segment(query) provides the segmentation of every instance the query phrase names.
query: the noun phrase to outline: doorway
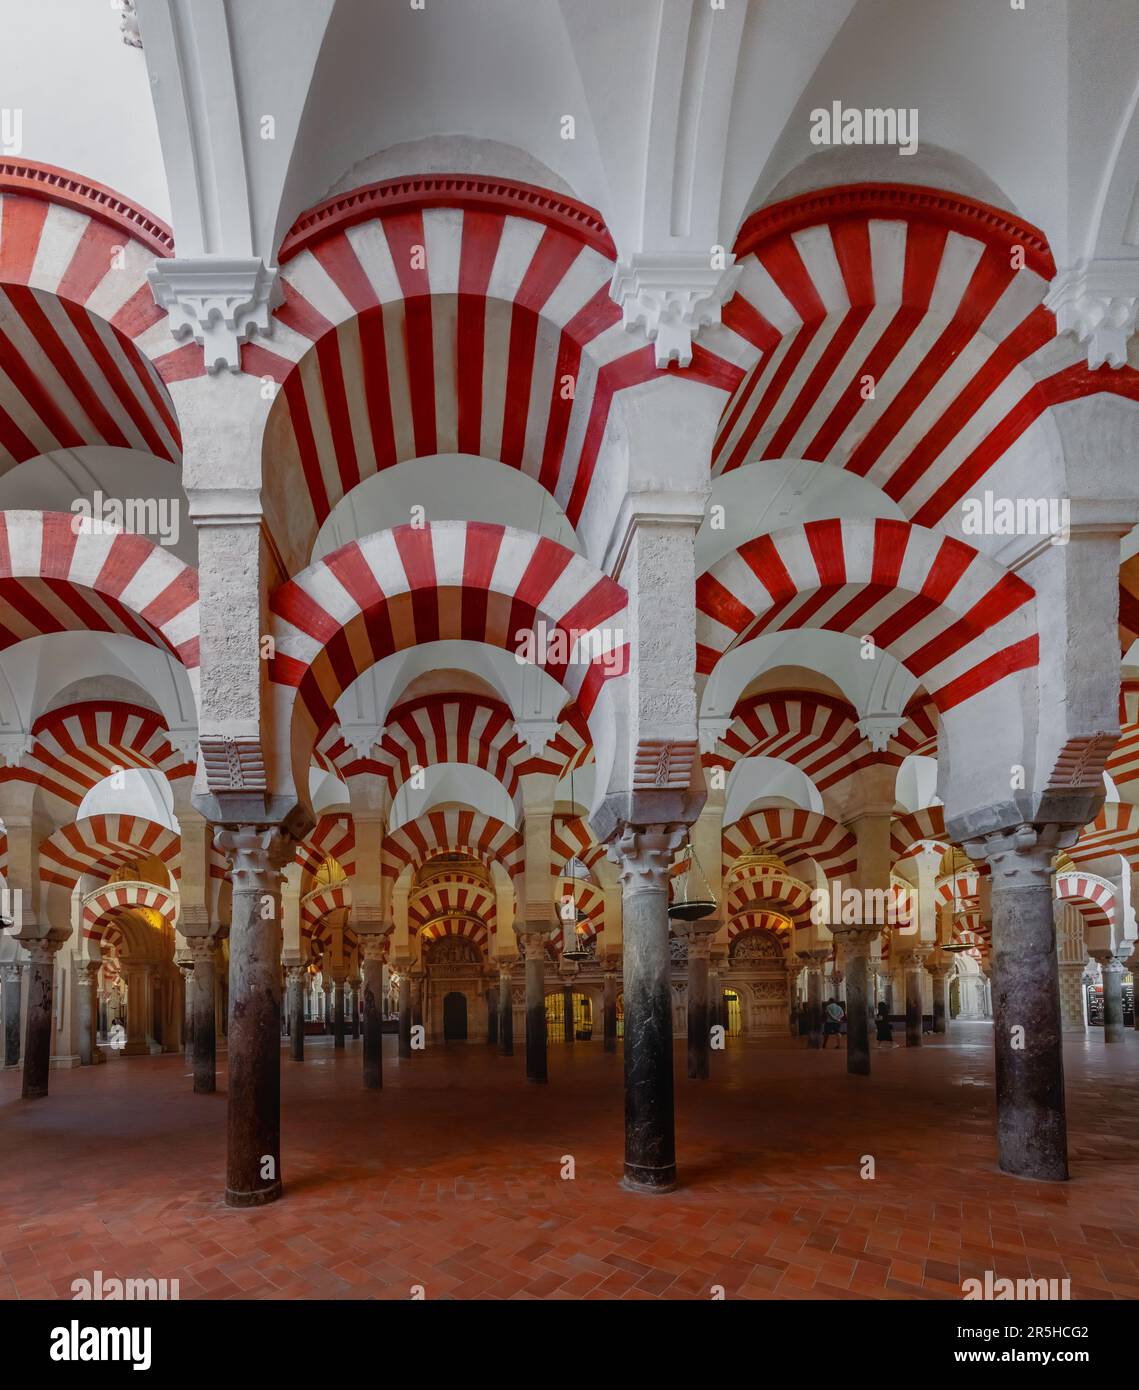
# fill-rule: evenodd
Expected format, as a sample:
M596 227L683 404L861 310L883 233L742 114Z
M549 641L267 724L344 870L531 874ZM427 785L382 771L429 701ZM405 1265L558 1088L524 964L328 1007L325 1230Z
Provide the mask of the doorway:
M444 1041L467 1040L467 999L463 993L451 992L446 995L443 1001L443 1031Z

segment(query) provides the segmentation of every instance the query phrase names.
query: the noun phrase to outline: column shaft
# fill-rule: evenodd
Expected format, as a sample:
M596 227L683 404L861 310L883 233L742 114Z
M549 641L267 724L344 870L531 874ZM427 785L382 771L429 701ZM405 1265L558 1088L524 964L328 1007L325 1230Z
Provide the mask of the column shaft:
M292 1060L304 1061L305 1023L305 1008L307 988L307 971L302 967L294 967L290 972L290 986L292 991L289 1002L291 1014L290 1035L290 1056Z
M603 1052L608 1053L615 1053L617 1049L617 998L616 975L614 971L607 971L604 977L603 988Z
M215 1002L216 980L216 952L212 943L195 943L190 944L194 962L193 982L193 1089L195 1094L212 1094L216 1088L216 1013Z
M398 1056L402 1059L411 1059L411 983L409 971L405 968L400 975L398 990L399 1016L398 1035Z
M500 1054L506 1056L513 1056L513 998L510 971L504 970L500 973L498 1011L499 1016L498 1029L498 1043Z
M923 975L922 954L915 952L908 957L905 966L906 1046L913 1047L922 1045L923 1015L922 997Z
M528 1081L544 1085L548 1081L547 1062L547 1035L544 992L544 953L542 936L535 934L526 943L525 976L526 998L526 1073Z
M563 1007L564 1043L573 1044L575 1040L575 1035L573 1009L573 993L572 986L563 986Z
M78 1046L81 1065L92 1065L96 1057L97 997L99 964L88 961L78 966L74 973L78 1010Z
M844 966L845 976L847 1025L847 1072L854 1075L869 1075L871 1070L870 1057L868 981L868 955L870 943L868 933L852 931L844 934L846 944Z
M708 987L709 983L709 958L707 944L699 942L694 934L688 935L687 992L687 1074L690 1079L708 1079L710 1072L710 1028Z
M382 1016L381 1003L383 979L382 945L379 950L372 952L365 951L363 966L363 1084L366 1089L382 1089Z
M24 1047L24 1064L22 1082L22 1094L25 1099L45 1097L48 1093L48 1081L50 1065L52 1008L56 943L30 943L28 948L30 953L29 980Z
M3 979L4 1049L4 1066L13 1067L19 1063L21 1050L21 984L22 966L9 964L2 967Z

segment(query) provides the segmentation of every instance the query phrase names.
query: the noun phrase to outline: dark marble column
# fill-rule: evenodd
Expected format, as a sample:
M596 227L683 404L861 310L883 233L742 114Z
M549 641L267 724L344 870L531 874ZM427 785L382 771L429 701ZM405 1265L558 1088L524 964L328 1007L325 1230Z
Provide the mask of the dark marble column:
M668 876L673 857L683 839L682 826L624 826L609 850L619 866L622 890L624 956L623 973L624 1007L625 1139L624 1185L637 1191L669 1191L676 1186L671 975L668 908Z
M98 976L101 962L93 961L82 961L74 967L77 1013L78 1051L81 1065L91 1065L100 1060L96 1043Z
M402 1059L410 1059L412 1054L411 1049L411 1035L412 1021L410 965L404 965L399 971L398 999L399 1007L398 1042L398 1056Z
M498 1043L500 1054L506 1056L513 1056L513 999L511 974L509 967L500 966L498 1012Z
M823 964L830 952L808 952L807 971L808 1044L810 1049L820 1049L822 1045L823 1007Z
M496 1047L498 1040L498 991L492 987L487 990L485 995L487 1010L486 1043L492 1047Z
M184 1060L192 1071L193 1059L193 964L192 959L179 960L178 965L183 977L184 990L183 1001L183 1021L182 1036ZM104 1008L102 999L99 1001L99 1023L100 1033L105 1036Z
M789 953L786 960L788 1000L787 1000L789 1031L793 1038L798 1038L798 981L803 965Z
M573 992L572 985L563 985L562 995L563 1001L563 1020L564 1042L572 1045L575 1041L573 1001Z
M946 1034L948 1017L947 1002L948 981L952 966L941 960L933 959L927 966L932 982L932 993L933 1005L932 1010L933 1034Z
M21 1053L21 982L23 966L18 963L6 963L0 969L3 981L4 1045L4 1066L11 1067L18 1065Z
M195 1094L212 1094L216 1088L216 1011L215 1007L217 942L215 937L190 937L187 942L193 963L194 978L193 995L193 1027L194 1041L193 1064L193 1089Z
M382 1007L384 936L380 934L370 935L361 934L360 939L363 958L363 1084L365 1089L382 1089Z
M25 1030L22 1093L24 1099L47 1097L50 1066L55 955L62 945L62 941L37 940L23 942L29 954L29 979Z
M215 832L215 841L231 862L232 910L229 938L229 987L226 1205L237 1207L258 1206L278 1199L283 1192L280 1154L281 871L292 855L293 845L271 827L246 826Z
M1110 951L1094 951L1090 953L1100 964L1103 987L1104 1043L1122 1043L1125 1037L1125 1028L1123 1018L1122 978L1124 973L1124 964Z
M835 938L842 941L846 998L847 1030L847 1072L853 1075L869 1075L871 1070L869 1029L870 1015L868 1001L869 978L868 961L872 939L877 933L877 928L844 928L834 927Z
M333 981L333 1023L334 1049L343 1050L345 1046L345 1003L346 983L344 979Z
M606 969L603 982L603 1052L608 1053L615 1053L617 1049L617 977L615 969Z
M1020 1176L1046 1180L1065 1180L1068 1176L1061 1014L1051 880L1052 862L1057 850L1073 843L1078 830L1026 825L967 842L964 847L972 859L987 858L992 872L992 982L996 1076L998 1162L1002 1170Z
M537 1084L546 1084L548 1079L547 1060L547 1034L545 1004L545 943L550 927L546 925L537 925L530 927L516 925L515 929L525 960L525 1001L526 1077L528 1081Z
M922 1045L923 1018L923 1005L922 1001L923 989L924 962L928 951L916 947L907 954L904 965L906 1020L906 1047L918 1047Z
M354 979L349 982L348 1001L351 1024L351 1035L354 1040L360 1038L359 983Z
M714 1022L709 997L709 964L711 939L720 924L699 922L673 924L677 935L685 938L687 949L687 1074L690 1079L708 1079L710 1072L711 1028Z
M423 1001L426 975L424 970L413 971L411 978L411 1017L413 1027L423 1028L424 1023Z
M297 1061L304 1061L305 1021L305 996L308 979L307 967L294 965L289 967L288 976L289 987L288 1006L290 1014L290 1059Z

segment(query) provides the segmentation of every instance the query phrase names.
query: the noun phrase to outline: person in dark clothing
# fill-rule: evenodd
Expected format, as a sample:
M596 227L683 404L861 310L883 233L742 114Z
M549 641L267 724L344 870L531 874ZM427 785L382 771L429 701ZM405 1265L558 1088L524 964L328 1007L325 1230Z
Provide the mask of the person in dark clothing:
M876 1038L879 1045L893 1045L892 1025L889 1016L886 1003L881 1001L876 1007Z

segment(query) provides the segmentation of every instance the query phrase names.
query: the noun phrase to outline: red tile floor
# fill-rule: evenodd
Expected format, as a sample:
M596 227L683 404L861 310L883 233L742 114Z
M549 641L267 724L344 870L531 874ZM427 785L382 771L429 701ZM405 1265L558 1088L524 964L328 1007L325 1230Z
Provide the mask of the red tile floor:
M215 1097L194 1097L182 1057L119 1059L96 1069L53 1072L49 1099L23 1103L14 1071L0 1077L0 1299L69 1297L72 1278L103 1276L179 1278L182 1298L410 1297L415 1284L430 1298L709 1298L716 1284L731 1298L960 1298L963 1277L1070 1277L1072 1297L1139 1297L1139 1034L1110 1049L1097 1037L1066 1045L1073 1182L1041 1185L999 1174L994 1163L991 1033L984 1024L955 1024L950 1040L874 1053L871 1079L848 1078L842 1053L809 1053L789 1041L738 1043L713 1057L714 1077L705 1084L686 1081L682 1046L677 1046L677 1141L683 1188L668 1196L633 1195L619 1189L622 1147L621 1057L604 1056L599 1044L550 1044L550 1086L526 1085L521 1054L506 1060L484 1044L437 1046L401 1064L385 1037L385 1090L366 1094L360 1084L359 1042L336 1055L325 1040L311 1041L305 1064L282 1061L284 1201L252 1212L224 1208L225 1056ZM562 1155L574 1156L576 1180L561 1179ZM874 1180L859 1176L864 1154L875 1159Z

